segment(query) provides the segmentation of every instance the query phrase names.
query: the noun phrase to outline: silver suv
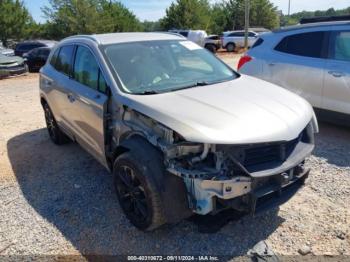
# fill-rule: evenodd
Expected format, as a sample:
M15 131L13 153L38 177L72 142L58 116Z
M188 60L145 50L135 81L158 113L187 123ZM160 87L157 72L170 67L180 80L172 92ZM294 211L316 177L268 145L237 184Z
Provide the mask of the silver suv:
M152 230L165 223L174 223L195 213L204 215L230 208L246 212L255 212L264 197L288 192L299 185L307 176L309 171L304 165L304 160L314 149L314 133L319 129L312 108L305 100L281 88L263 81L236 73L208 51L180 36L168 33L122 33L87 36L76 36L65 39L55 46L40 74L40 95L49 134L53 142L59 145L71 140L77 142L113 173L119 202L127 217L135 226L143 230Z
M303 97L307 100L314 106L321 117L339 123L348 123L350 112L350 20L348 21L340 21L311 23L289 27L261 35L252 48L241 59L239 65L239 71L245 74L260 78L288 89Z
M229 32L224 32L222 37L221 40L221 46L229 52L234 52L237 48L241 48L244 47L245 37L245 31L227 31ZM249 30L248 35L248 47L250 47L254 44L258 37L258 33Z

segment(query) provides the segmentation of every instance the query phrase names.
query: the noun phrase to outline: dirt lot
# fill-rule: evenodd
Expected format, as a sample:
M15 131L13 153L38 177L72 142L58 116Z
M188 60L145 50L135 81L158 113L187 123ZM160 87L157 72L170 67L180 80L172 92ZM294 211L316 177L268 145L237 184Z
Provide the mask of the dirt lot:
M317 137L317 147L307 163L312 167L312 172L304 187L290 200L279 208L251 217L242 217L228 223L217 232L209 234L199 232L197 223L190 221L184 221L176 225L166 226L152 233L142 233L130 225L122 213L115 196L111 177L106 170L76 144L70 144L60 147L53 145L50 141L45 128L44 120L38 97L38 74L26 76L0 81L0 255L86 254L149 254L226 255L230 256L243 255L259 241L265 240L276 253L283 255L297 255L300 248L310 249L311 253L318 255L329 255L350 254L350 130L322 123L320 126L321 132ZM234 64L238 56L228 56L223 59Z

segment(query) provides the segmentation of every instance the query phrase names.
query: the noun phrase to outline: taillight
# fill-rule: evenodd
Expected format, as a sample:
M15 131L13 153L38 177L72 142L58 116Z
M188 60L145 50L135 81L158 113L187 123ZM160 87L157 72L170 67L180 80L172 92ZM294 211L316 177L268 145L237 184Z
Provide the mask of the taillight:
M252 59L253 58L247 55L245 55L241 57L238 64L237 70L240 70L242 66L248 62L250 62Z

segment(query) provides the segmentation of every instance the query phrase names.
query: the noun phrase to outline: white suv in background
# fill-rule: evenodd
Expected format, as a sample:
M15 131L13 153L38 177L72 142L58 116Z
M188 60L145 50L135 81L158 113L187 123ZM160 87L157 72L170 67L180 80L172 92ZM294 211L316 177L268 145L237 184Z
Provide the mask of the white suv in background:
M238 47L244 47L245 31L230 31L228 32L224 32L222 37L221 40L222 47L228 51L229 52L233 52ZM248 34L248 47L250 47L254 44L257 39L259 35L255 32L253 31L249 31Z
M237 68L241 73L253 76L276 84L292 91L307 99L316 109L321 117L341 123L350 116L350 21L335 21L331 22L322 22L305 24L281 29L271 33L262 34L253 46L241 59Z

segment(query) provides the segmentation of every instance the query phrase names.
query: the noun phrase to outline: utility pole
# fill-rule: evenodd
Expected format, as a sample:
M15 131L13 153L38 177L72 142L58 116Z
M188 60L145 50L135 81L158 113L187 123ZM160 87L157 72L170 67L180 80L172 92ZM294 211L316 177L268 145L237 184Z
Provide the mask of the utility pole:
M291 0L289 0L288 9L288 16L290 16L290 10L291 4Z
M245 33L244 46L247 50L248 46L248 36L249 24L249 20L250 4L250 0L245 0Z

